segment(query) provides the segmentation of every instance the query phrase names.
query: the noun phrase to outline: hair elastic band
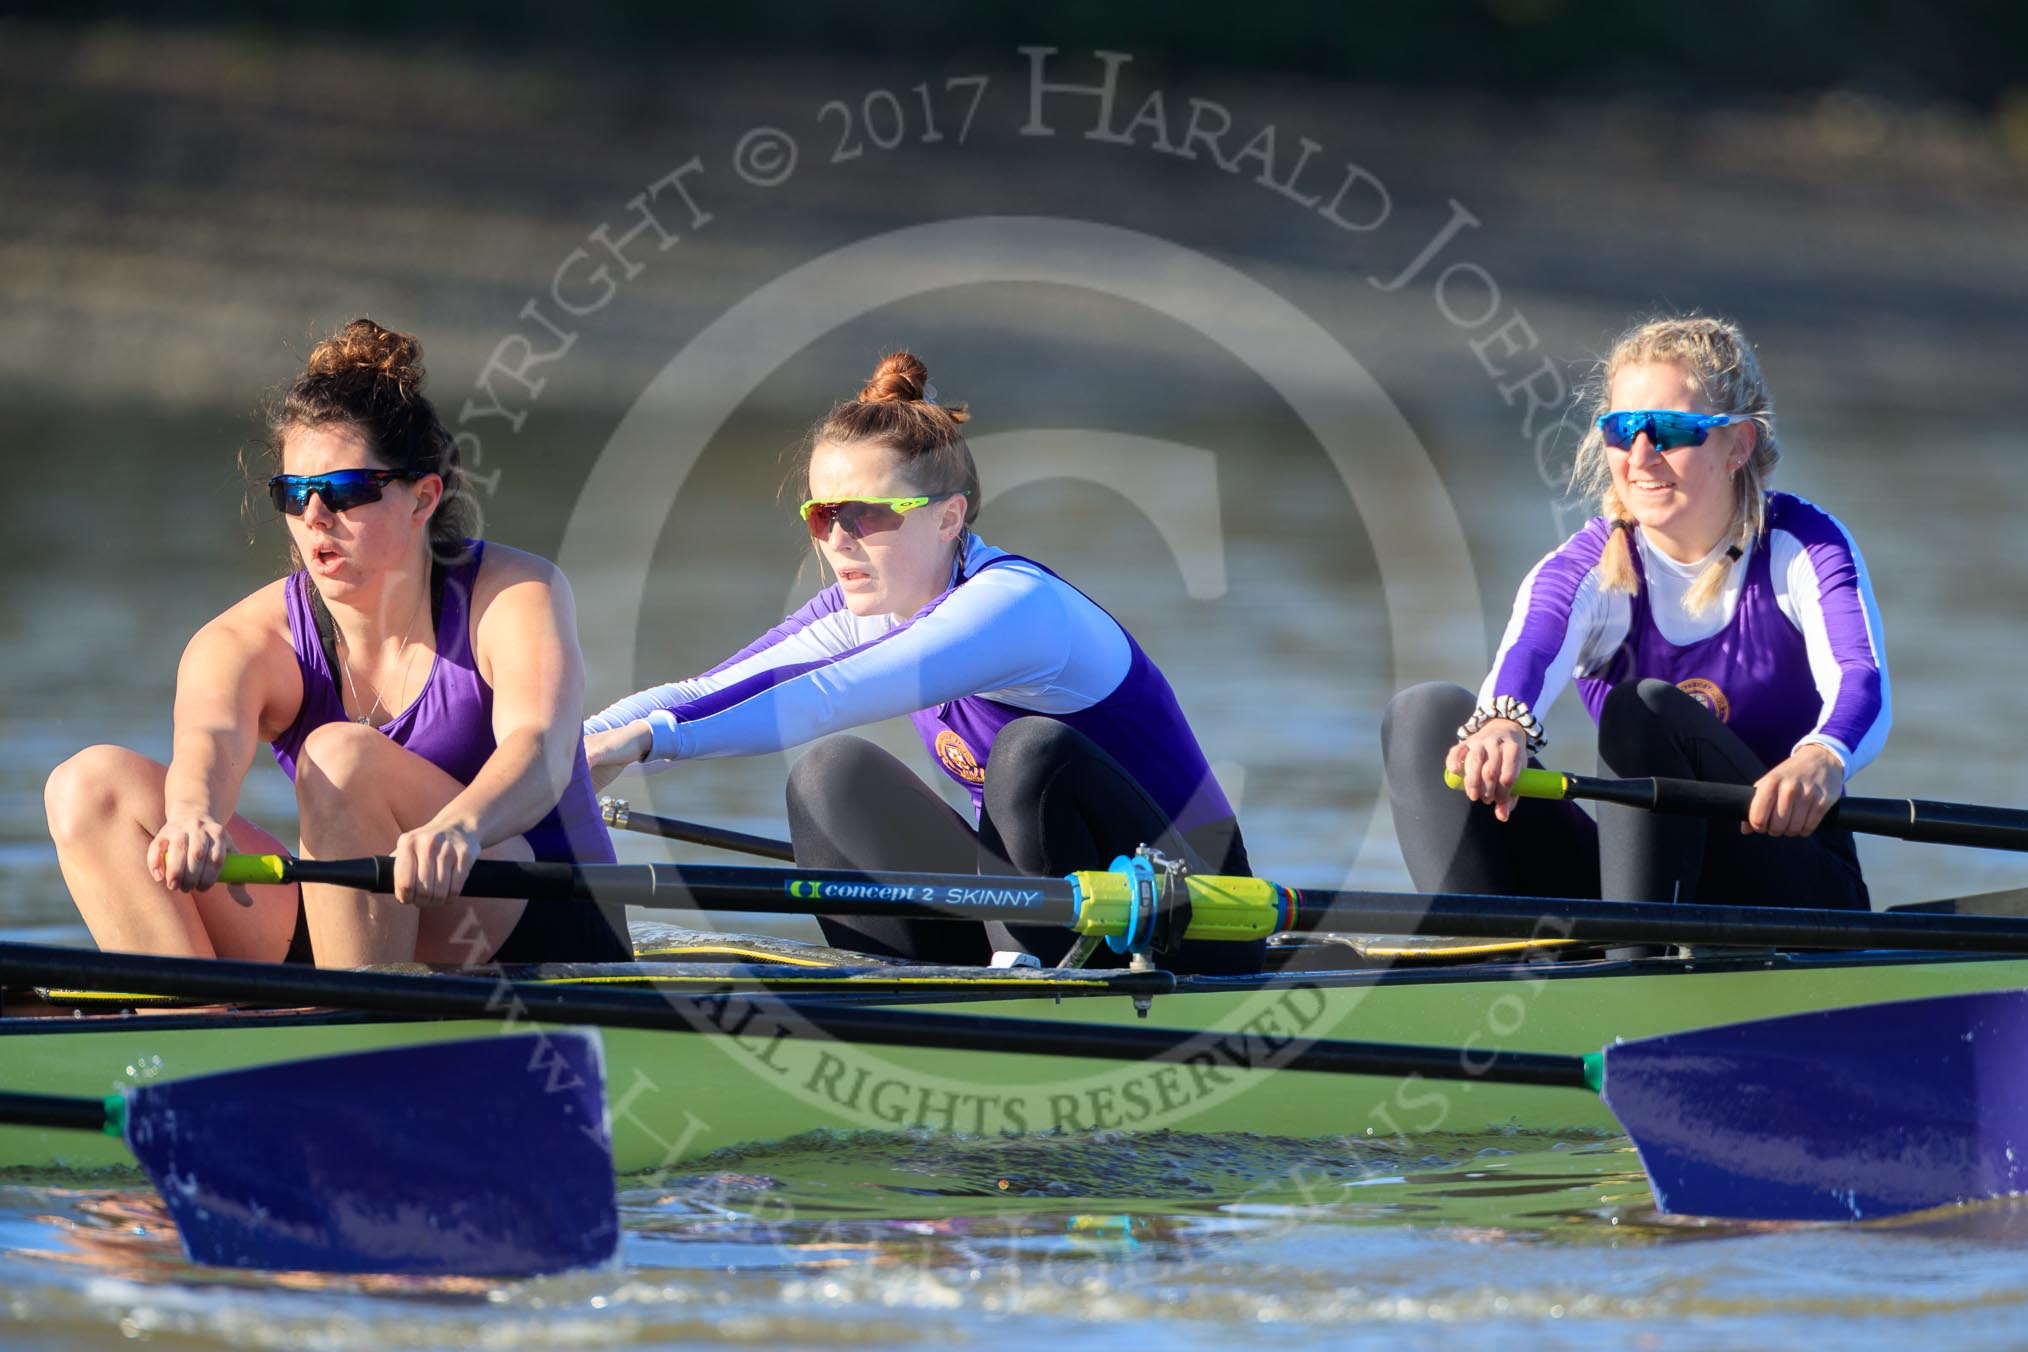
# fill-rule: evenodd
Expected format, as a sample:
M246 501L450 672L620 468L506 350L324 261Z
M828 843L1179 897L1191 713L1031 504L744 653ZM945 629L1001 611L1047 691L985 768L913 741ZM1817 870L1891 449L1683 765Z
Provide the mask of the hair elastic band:
M1528 750L1532 753L1541 749L1547 742L1542 724L1526 703L1512 696L1501 695L1494 698L1490 704L1477 707L1467 721L1457 729L1457 740L1462 743L1492 720L1505 719L1519 724L1527 738Z

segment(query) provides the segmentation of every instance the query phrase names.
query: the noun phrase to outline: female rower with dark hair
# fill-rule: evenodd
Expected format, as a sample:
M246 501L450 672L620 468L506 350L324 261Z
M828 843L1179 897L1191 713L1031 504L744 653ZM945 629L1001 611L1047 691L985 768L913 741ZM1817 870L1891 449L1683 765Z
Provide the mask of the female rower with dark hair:
M586 721L588 758L602 780L629 764L762 754L822 738L790 773L787 810L798 861L807 867L1056 875L1099 867L1147 842L1203 871L1243 875L1249 867L1239 828L1167 681L1129 634L1100 607L1040 564L986 545L971 529L979 510L979 477L962 434L965 408L937 402L922 362L904 351L885 358L856 398L835 406L809 435L803 517L818 554L838 580L807 605L724 663L696 678L641 691ZM827 940L844 948L946 963L983 963L992 950L1021 950L1053 962L1068 948L1068 933L1001 924L823 919ZM971 795L976 827L889 754L842 730L906 714L940 768ZM1187 943L1176 964L1206 970L1258 967L1262 945Z
M1602 366L1592 425L1579 451L1577 474L1598 500L1601 513L1524 578L1505 636L1479 694L1437 682L1397 694L1382 726L1388 789L1405 858L1417 886L1427 891L1864 908L1870 903L1850 833L1816 828L1848 782L1881 750L1890 725L1890 692L1879 617L1864 563L1847 529L1815 504L1765 487L1780 454L1773 408L1755 353L1738 326L1715 318L1662 318L1626 332ZM1515 801L1515 775L1542 744L1540 714L1574 676L1598 728L1602 774L1684 778L1755 786L1749 820L1737 826L1607 805L1594 821L1573 803ZM1465 794L1445 790L1443 769L1463 775Z
M49 825L71 894L102 949L279 961L287 954L335 967L401 961L623 960L631 956L620 909L458 898L473 861L483 857L607 862L613 858L576 733L584 683L570 590L553 564L517 550L472 540L454 441L426 396L418 341L361 318L321 344L269 413L270 499L286 520L295 571L245 598L203 627L187 646L178 673L170 764L116 746L91 746L54 770L45 789ZM223 855L234 849L284 853L282 842L233 812L258 741L266 740L295 783L304 858L394 855L394 896L318 886L271 886L217 886Z

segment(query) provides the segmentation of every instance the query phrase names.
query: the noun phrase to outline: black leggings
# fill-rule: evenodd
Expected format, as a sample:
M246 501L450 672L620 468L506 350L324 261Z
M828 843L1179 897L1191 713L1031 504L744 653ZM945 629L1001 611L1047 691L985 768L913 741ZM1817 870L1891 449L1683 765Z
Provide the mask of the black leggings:
M1744 835L1734 823L1600 804L1596 822L1574 803L1521 799L1503 826L1487 804L1475 804L1443 783L1443 760L1477 698L1459 685L1432 682L1402 691L1389 703L1381 732L1388 794L1405 861L1417 889L1429 892L1866 909L1871 905L1850 832L1825 829L1803 838ZM1612 777L1660 776L1742 784L1754 783L1768 767L1702 703L1663 680L1625 681L1610 692L1600 713L1599 772Z
M1145 842L1188 862L1193 871L1248 876L1251 870L1238 824L1230 818L1179 834L1145 791L1117 761L1083 734L1057 720L1038 716L1015 720L999 732L992 748L977 831L893 755L856 736L836 735L821 740L790 770L786 810L798 864L811 868L1060 876L1079 870L1102 869ZM983 965L994 951L1025 951L1052 965L1068 950L1075 936L1054 927L910 920L822 918L825 940L837 947L940 964ZM1264 944L1185 941L1171 966L1196 972L1249 972L1259 970ZM1117 965L1124 960L1102 946L1090 965Z

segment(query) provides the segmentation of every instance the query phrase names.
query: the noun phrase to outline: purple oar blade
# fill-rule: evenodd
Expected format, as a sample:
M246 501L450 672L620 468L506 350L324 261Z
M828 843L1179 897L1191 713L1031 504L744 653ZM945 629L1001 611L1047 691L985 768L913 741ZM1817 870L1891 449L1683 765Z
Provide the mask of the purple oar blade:
M1655 1037L1606 1048L1603 1099L1633 1139L1663 1211L1736 1219L1858 1220L2012 1194L2028 1188L2028 991L1948 996L1794 1015Z
M261 1067L141 1087L127 1092L126 1140L168 1205L192 1261L222 1266L331 1272L520 1277L598 1265L615 1253L619 1234L601 1049L595 1033L572 1030L395 1048Z

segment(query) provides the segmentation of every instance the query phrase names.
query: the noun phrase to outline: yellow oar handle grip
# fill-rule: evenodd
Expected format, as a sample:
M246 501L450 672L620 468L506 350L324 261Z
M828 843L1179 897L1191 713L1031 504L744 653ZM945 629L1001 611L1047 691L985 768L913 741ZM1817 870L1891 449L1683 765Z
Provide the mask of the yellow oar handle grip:
M1234 876L1200 875L1184 879L1190 898L1191 917L1184 938L1233 942L1260 939L1293 926L1297 903L1294 894L1268 880ZM1134 927L1134 897L1131 877L1123 873L1090 871L1073 874L1083 900L1074 928L1078 933L1110 938L1127 938Z
M1517 775L1514 789L1515 797L1560 800L1565 798L1567 786L1565 776L1560 772L1543 769L1524 768ZM1455 772L1446 770L1444 783L1452 789L1462 789L1463 777Z
M284 869L285 861L281 856L228 854L221 869L218 882L228 884L278 884L287 881Z
M1268 880L1245 877L1206 875L1186 879L1192 910L1191 922L1185 932L1185 938L1234 942L1260 939L1293 927L1297 903L1292 893Z

